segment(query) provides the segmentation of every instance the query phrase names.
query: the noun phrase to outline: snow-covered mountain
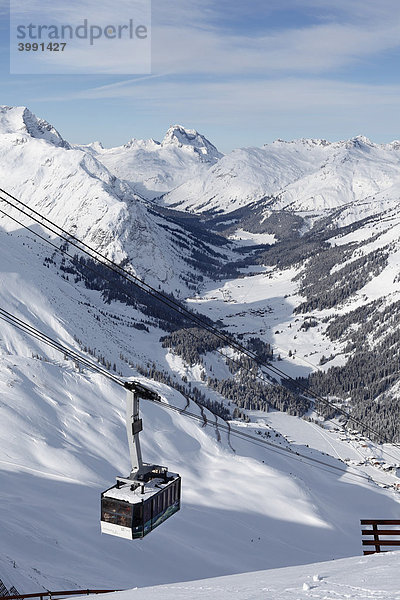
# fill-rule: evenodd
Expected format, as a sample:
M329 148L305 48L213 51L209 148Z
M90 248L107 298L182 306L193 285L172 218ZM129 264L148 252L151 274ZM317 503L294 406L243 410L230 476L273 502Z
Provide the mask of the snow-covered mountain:
M195 212L211 211L218 213L229 213L265 197L269 199L268 206L273 210L286 209L292 211L323 213L354 202L360 202L390 188L395 184L399 185L400 169L400 145L397 141L389 144L374 144L362 135L348 141L331 143L324 140L299 140L292 142L277 141L260 148L247 148L236 150L225 156L207 172L164 195L163 200L167 205Z
M120 179L129 182L137 193L147 199L152 199L170 191L190 179L205 175L209 168L221 158L222 154L202 135L192 129L186 129L179 125L170 127L162 141L132 139L126 144L120 147L105 149L98 143L81 148L89 151L94 155L116 176Z
M71 147L62 137L56 129L46 121L37 117L30 110L25 107L18 107L0 106L0 131L2 135L6 134L13 135L20 133L24 136L29 136L33 138L40 139L50 142L52 145L67 148ZM27 138L24 137L19 140Z
M40 588L103 587L120 588L178 582L350 556L361 553L359 518L398 517L400 452L394 444L377 444L297 393L258 379L230 347L190 330L185 322L118 280L104 280L102 270L93 273L82 260L71 262L3 213L0 219L0 305L49 335L93 358L122 377L140 377L163 396L164 401L206 416L205 427L161 406L144 403L144 457L180 472L183 480L183 509L144 541L135 544L99 534L98 509L100 492L129 471L124 422L124 398L119 389L1 321L0 352L1 417L0 422L0 502L7 517L0 540L0 579L24 593ZM309 379L316 389L374 427L398 437L398 358L400 351L400 215L398 201L398 144L378 146L362 138L335 144L319 141L277 142L269 147L236 151L223 158L199 133L172 127L162 143L132 141L132 148L103 150L97 145L73 148L55 129L23 108L2 108L0 115L0 186L161 290L180 293L187 303L226 331L234 333L260 357L288 374ZM194 204L179 205L202 214L173 211L145 199L132 190L155 190L149 182L153 174L168 191L164 204L185 188L196 190L191 168L209 191L193 196ZM238 416L232 426L276 445L272 448L225 434L220 421L206 406ZM23 219L2 201L0 208L18 219ZM187 397L200 399L206 407L202 409ZM117 178L117 163L127 168Z
M376 145L361 137L346 142L330 143L319 140L305 140L289 143L279 141L262 149L238 151L219 159L214 147L195 132L173 127L160 146L206 158L209 176L235 156L246 157L244 173L256 168L268 183L283 191L228 212L218 193L212 202L220 202L221 216L203 215L202 220L187 213L172 212L148 202L133 193L130 184L117 179L95 156L96 151L79 149L65 142L52 126L35 117L26 109L3 107L0 142L0 174L7 189L77 236L158 288L181 296L195 293L197 299L194 306L215 320L220 317L226 327L238 333L241 316L235 323L225 308L231 295L223 296L222 306L217 302L215 308L203 301L211 290L241 287L240 279L247 273L250 289L255 282L254 269L276 279L282 278L294 291L285 319L305 319L293 341L289 335L288 342L294 347L307 338L308 321L320 323L321 338L316 345L317 356L330 366L343 365L362 348L363 335L355 343L354 322L368 334L366 321L359 323L357 310L364 304L366 313L377 322L393 308L392 320L397 313L400 215L398 196L399 144ZM248 337L262 332L263 343L274 344L273 323L260 327L258 318L248 319L247 291L237 313L245 315L242 334ZM373 397L397 388L394 362L389 375L377 375L382 382ZM240 169L236 166L231 172L233 184L225 180L220 192L235 195L236 175ZM126 298L126 290L107 287L108 299ZM100 284L75 268L75 277L98 289ZM348 324L340 334L336 334L338 312L346 316ZM199 367L196 378L198 384L213 373ZM19 225L3 216L4 228L14 232ZM244 237L247 245L253 241L262 245L255 254L251 248L241 248ZM380 344L389 344L389 330L382 331ZM168 340L173 354L180 342ZM219 284L222 277L232 277L232 282ZM191 348L190 355L198 359L198 351ZM213 233L215 229L232 240ZM369 358L375 366L379 364L370 354ZM378 352L373 343L368 351ZM136 297L136 303L143 304L143 298ZM338 394L341 398L345 390L338 388ZM187 337L185 346L194 346ZM300 373L309 376L311 369Z
M286 186L314 169L316 159L321 162L325 153L325 146L318 144L307 146L277 142L269 147L237 149L226 155L214 166L201 176L188 181L179 187L164 195L162 200L166 205L195 212L213 211L218 212L230 212L266 196L277 192Z
M37 118L26 108L3 107L0 112L0 175L1 187L78 237L116 262L125 261L133 273L153 284L167 286L169 290L179 292L187 287L189 281L193 286L193 253L209 252L205 245L191 232L182 229L176 222L159 214L140 197L135 194L130 186L116 178L92 153L70 146L51 125ZM203 156L197 146L203 148L207 158L208 146L204 140L203 147L193 133L195 146L186 145L197 156ZM179 149L178 137L171 131L166 145ZM220 254L213 249L210 254L223 258L224 254ZM9 222L9 227L14 228L15 224Z
M374 480L389 486L398 481L394 473L386 473L370 464L349 467L348 475L329 469L329 465L346 469L345 458L360 458L360 452L388 460L385 449L370 443L367 448L337 432L322 429L312 423L280 413L258 413L251 424L234 425L267 441L271 435L278 450L248 443L242 439L216 433L219 420L204 409L212 428L204 428L184 415L142 402L144 423L143 450L145 459L170 466L180 472L183 482L182 510L154 533L138 543L99 535L99 493L113 483L115 476L129 473L124 416L124 393L107 380L86 371L53 350L2 322L0 350L1 417L0 422L0 449L1 513L7 515L0 538L0 577L26 594L37 589L120 588L168 583L331 559L360 553L359 517L379 515L396 518L400 495L392 488L381 488ZM149 326L148 331L132 327L140 312L115 301L106 305L98 291L88 289L80 282L61 277L52 264L46 267L47 246L22 231L1 234L0 240L0 305L47 334L82 352L83 348L114 363L125 376L138 375L127 363L152 361L167 368L171 352L157 343L157 328ZM154 381L146 381L168 402L185 409L186 399L169 387ZM279 445L329 463L321 469L294 455L279 452ZM387 447L388 451L400 462L399 450ZM201 414L200 409L191 401L189 411ZM371 476L371 480L356 477L363 474Z

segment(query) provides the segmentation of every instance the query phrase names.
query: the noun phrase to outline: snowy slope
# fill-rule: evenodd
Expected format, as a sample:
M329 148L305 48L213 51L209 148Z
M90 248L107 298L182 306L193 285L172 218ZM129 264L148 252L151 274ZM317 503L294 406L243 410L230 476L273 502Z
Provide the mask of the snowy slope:
M400 147L398 142L380 145L373 143L365 137L360 136L342 144L332 144L331 151L322 165L312 173L293 183L280 192L278 201L273 204L274 209L288 209L298 211L328 211L348 204L357 205L363 200L390 189L394 185L400 186ZM381 207L376 203L375 210Z
M78 587L127 587L176 582L354 555L360 550L359 517L385 514L389 518L398 515L399 498L396 493L350 475L332 473L234 438L235 453L231 451L224 433L219 444L214 428L204 429L181 414L171 413L155 405L142 403L145 423L144 456L179 471L184 481L182 511L142 542L134 543L99 535L99 493L112 484L115 476L129 471L123 416L124 400L120 389L96 375L79 372L71 362L2 323L0 378L2 396L0 427L1 462L0 467L2 513L8 513L0 541L1 564L8 579L21 591L29 592L42 586L48 589ZM74 335L100 350L126 374L135 373L120 362L121 351L136 360L153 360L162 349L156 350L153 334L132 330L127 323L97 317L105 310L128 317L129 310L115 302L107 308L96 293L61 279L55 270L43 266L44 249L21 232L1 233L1 273L0 304L43 331L78 348ZM178 393L160 384L152 384L167 401L183 408L187 402ZM309 448L313 456L323 458L318 448ZM331 457L332 464L345 465Z
M306 600L310 599L361 600L372 598L383 600L395 600L399 598L400 580L398 568L398 554L390 553L361 558L357 557L296 567L264 571L163 586L140 589L136 589L100 597L103 600L146 600L150 598L157 600L210 600L230 600L238 598L248 600Z
M37 118L25 108L15 108L3 107L0 112L0 186L114 261L119 262L125 261L135 274L153 284L166 286L170 291L186 289L185 280L192 278L193 266L186 264L191 258L192 250L198 250L199 243L196 237L152 211L143 199L134 194L131 187L117 179L92 153L73 148L65 142L52 126ZM9 229L15 228L15 224L9 222ZM10 211L9 207L3 205L4 210ZM20 219L18 212L12 215Z
M3 134L14 134L19 133L24 136L27 135L37 139L41 139L47 141L56 146L60 146L65 148L69 148L69 144L64 140L56 129L44 120L37 117L25 107L18 107L0 106L0 132ZM22 141L25 137L19 139Z
M327 151L323 145L311 148L305 147L301 144L293 145L278 142L262 148L249 148L237 149L226 155L205 174L187 182L163 196L162 200L166 205L195 212L211 211L220 212L230 212L248 204L265 196L277 193L286 185L299 178L313 169L316 159L321 163Z
M305 310L298 315L293 311L306 299L299 291L302 273L307 278L306 265L313 265L313 260L301 262L285 268L274 266L263 267L261 272L252 272L247 275L227 279L204 287L202 293L188 299L188 305L203 313L222 320L235 335L257 335L273 346L275 355L282 358L279 368L292 377L306 376L310 373L327 369L332 366L345 364L350 355L346 349L348 337L332 342L326 332L331 321L378 300L382 302L383 308L388 308L400 301L400 210L394 201L391 209L355 226L350 232L333 235L328 242L332 249L354 243L354 248L342 263L337 256L337 263L331 268L332 273L348 266L361 257L367 257L377 250L382 250L388 253L387 263L377 275L373 276L342 301L338 298L337 302L328 308ZM350 206L336 215L336 222L340 225L354 223L355 217ZM320 277L322 281L329 273L322 262ZM388 336L396 329L396 321L383 332ZM304 328L304 322L314 318L316 327ZM336 356L323 367L320 363L322 357ZM356 319L348 335L361 324ZM379 338L372 338L367 341L373 346ZM331 292L322 286L320 294ZM347 282L345 277L338 285L344 286ZM285 257L285 245L281 251Z
M162 141L132 139L126 144L120 147L105 149L99 143L81 148L91 152L117 177L130 183L138 194L149 200L171 190L190 179L204 175L211 166L215 164L223 155L202 135L192 129L186 129L179 125L170 127Z
M379 145L371 142L362 135L345 142L330 143L324 140L299 140L291 142L278 141L260 148L246 148L233 151L222 159L204 175L194 179L165 195L162 199L166 204L195 212L211 211L228 213L265 197L273 197L273 201L267 203L268 208L275 210L285 209L300 211L327 211L364 198L391 187L400 178L400 163L399 144L395 142Z
M214 416L206 412L213 427L203 428L183 415L143 402L145 459L168 465L183 476L183 510L142 542L134 543L99 535L99 494L129 468L125 437L123 392L106 381L79 369L73 363L1 322L0 360L0 500L6 519L0 539L0 577L26 593L36 588L103 587L120 588L178 582L355 555L360 552L360 517L398 517L399 497L396 473L384 471L379 462L400 463L399 451L391 446L381 447L341 432L277 412L249 414L252 422L235 424L263 439L273 435L278 444L345 470L348 463L348 474L309 464L306 460L232 438L233 450L223 432L219 443ZM319 368L320 359L334 350L336 364L345 360L343 339L334 344L325 336L328 321L378 297L389 304L399 298L399 214L396 196L397 146L372 147L362 139L347 145L316 142L276 143L273 148L237 152L242 176L222 177L217 200L222 211L252 194L246 183L288 190L302 178L311 182L295 209L299 214L316 211L318 218L330 211L328 225L354 223L354 227L341 232L334 230L326 243L331 249L349 247L352 253L340 255L332 271L378 249L389 249L388 263L342 304L305 314L318 319L317 328L301 329L305 317L292 314L301 301L299 276L308 259L285 268L248 264L242 275L221 281L204 280L203 287L188 303L215 319L219 318L235 333L259 335L284 357L279 366L292 375L305 375ZM165 216L133 192L130 183L117 179L99 159L102 150L71 148L52 127L23 109L2 109L0 123L0 170L2 185L115 260L123 260L148 281L185 294L200 275L191 258L204 242L171 216ZM78 276L61 270L60 258L15 223L0 217L0 305L57 339L95 355L126 377L138 375L137 366L165 371L179 384L184 376L203 390L202 369L225 377L229 370L219 355L207 353L204 364L188 365L160 343L161 332L154 317L144 316L143 309L112 301L106 304L98 290L86 288ZM164 168L175 177L171 164L203 165L212 179L214 171L227 162L193 132L174 128L164 141L172 161ZM309 204L317 170L338 178L317 204ZM169 402L184 409L187 401L176 391L160 383L148 382ZM347 190L353 177L362 186L339 202L341 163ZM260 232L253 240L279 247L279 236ZM290 209L294 195L276 197L277 207ZM232 239L253 237L239 226ZM221 250L215 261L227 261ZM155 161L163 150L157 147ZM189 409L200 412L193 402Z

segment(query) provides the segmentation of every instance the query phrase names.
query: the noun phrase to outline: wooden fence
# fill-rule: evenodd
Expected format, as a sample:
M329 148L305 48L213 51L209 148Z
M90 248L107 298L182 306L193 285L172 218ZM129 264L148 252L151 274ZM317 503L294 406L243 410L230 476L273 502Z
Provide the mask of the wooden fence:
M367 536L368 539L362 539L362 545L365 546L375 547L372 549L364 550L364 555L367 555L379 552L386 552L395 549L400 546L400 520L386 520L364 519L361 520L362 532L362 536ZM380 528L380 526L386 527L389 526L397 526L397 528ZM371 526L367 529L363 528L363 526L367 526ZM383 550L380 548L382 547L386 548Z
M49 591L43 591L36 593L1 596L0 600L21 600L33 598L40 598L40 600L47 598L51 600L52 597L56 597L60 596L67 597L74 595L78 595L80 596L94 594L103 594L112 592L121 591L122 590L108 590L110 589L102 590L86 589L84 590L56 591L53 592Z

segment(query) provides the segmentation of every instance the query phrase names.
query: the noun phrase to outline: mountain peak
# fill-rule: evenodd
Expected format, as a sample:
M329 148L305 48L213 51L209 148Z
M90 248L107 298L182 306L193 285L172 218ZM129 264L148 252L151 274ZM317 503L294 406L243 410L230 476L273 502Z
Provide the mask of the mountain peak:
M299 146L318 147L316 146L323 147L330 146L331 142L327 141L326 139L312 138L301 138L288 141L278 138L271 143L275 146L288 146L290 145L295 146ZM267 148L271 146L271 144L267 143L262 147Z
M138 139L134 137L122 146L125 149L133 149L135 150L139 148L146 150L153 150L158 148L161 146L160 142L153 139L143 140L145 139Z
M39 118L35 115L27 108L22 106L16 107L4 106L0 106L0 133L4 134L21 133L26 133L33 138L42 139L56 146L60 147L69 148L70 146L53 126L43 119Z
M168 130L161 144L163 147L171 145L174 145L178 147L191 148L196 152L201 155L207 160L215 161L223 156L212 143L194 129L187 129L180 125L173 125Z
M177 143L186 144L190 143L199 138L204 138L196 130L192 129L188 129L178 124L170 126L164 138L163 143Z
M346 142L345 144L347 148L355 147L356 148L371 147L375 146L375 145L370 139L363 135L357 135Z

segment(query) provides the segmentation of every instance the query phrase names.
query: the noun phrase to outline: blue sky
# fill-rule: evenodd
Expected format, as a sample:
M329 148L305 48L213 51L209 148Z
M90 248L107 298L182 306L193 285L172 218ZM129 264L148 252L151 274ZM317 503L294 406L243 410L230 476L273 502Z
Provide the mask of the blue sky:
M147 76L111 75L9 75L9 25L8 2L0 0L0 20L1 50L0 59L1 95L0 104L25 105L38 115L53 123L66 139L80 144L99 139L107 146L123 144L132 137L161 139L169 125L177 123L202 132L223 151L242 146L261 145L277 138L290 139L303 137L346 139L362 133L378 143L399 138L400 62L400 0L250 0L246 3L235 0L152 0L152 74ZM81 7L94 0L72 0L69 4ZM116 15L119 3L128 0L114 0ZM97 0L98 9L108 0ZM23 7L36 0L24 0Z

